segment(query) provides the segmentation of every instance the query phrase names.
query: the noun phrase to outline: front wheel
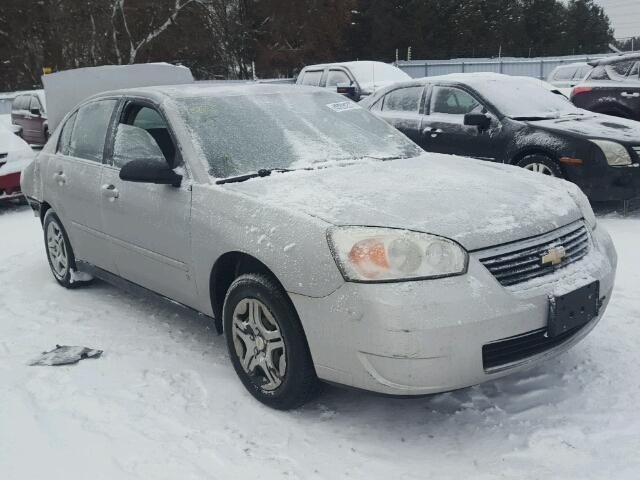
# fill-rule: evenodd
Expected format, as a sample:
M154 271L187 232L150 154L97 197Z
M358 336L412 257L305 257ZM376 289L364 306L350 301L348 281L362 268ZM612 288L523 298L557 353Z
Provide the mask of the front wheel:
M298 407L310 400L317 391L318 382L304 333L296 312L286 294L270 277L260 274L243 274L230 285L223 307L223 319L227 345L234 369L247 390L258 400L273 408L286 410Z
M536 154L526 156L517 162L517 166L521 167L527 170L558 178L563 178L563 174L558 164L554 160L544 155Z

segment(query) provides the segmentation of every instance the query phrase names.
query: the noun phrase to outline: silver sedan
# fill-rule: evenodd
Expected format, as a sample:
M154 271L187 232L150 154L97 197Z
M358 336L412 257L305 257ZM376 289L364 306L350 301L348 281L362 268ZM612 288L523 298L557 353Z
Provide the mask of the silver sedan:
M300 405L316 394L320 380L392 395L424 395L476 384L532 365L568 349L586 335L601 318L613 288L617 256L607 232L597 223L587 199L573 184L509 167L445 155L427 154L387 124L341 96L312 88L279 85L152 87L103 93L88 100L69 112L34 163L23 173L22 188L42 223L48 260L55 280L67 289L83 285L97 277L136 291L150 292L210 316L226 337L232 364L247 390L263 403L282 410Z

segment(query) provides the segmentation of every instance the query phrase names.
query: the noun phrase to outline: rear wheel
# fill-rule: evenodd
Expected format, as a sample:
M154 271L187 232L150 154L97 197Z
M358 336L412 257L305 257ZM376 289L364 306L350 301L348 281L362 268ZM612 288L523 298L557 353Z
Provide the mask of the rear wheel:
M558 164L550 158L541 154L533 154L531 155L527 155L517 162L517 165L527 170L554 177L563 178L563 174Z
M47 258L54 277L59 284L66 288L76 288L81 285L89 283L88 281L79 281L74 278L74 273L76 269L75 258L73 251L66 232L59 218L52 210L48 210L43 221L44 236Z
M223 310L224 329L229 352L235 371L246 388L256 399L273 408L284 410L295 408L309 401L318 390L318 382L304 333L296 312L286 294L269 276L261 274L244 274L237 278L230 286L225 299Z

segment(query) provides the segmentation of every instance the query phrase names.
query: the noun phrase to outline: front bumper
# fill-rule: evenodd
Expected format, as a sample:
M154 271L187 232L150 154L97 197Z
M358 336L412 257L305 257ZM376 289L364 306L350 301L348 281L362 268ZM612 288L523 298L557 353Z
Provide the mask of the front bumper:
M436 280L385 284L365 284L347 283L330 295L320 299L290 294L302 321L318 376L323 380L391 395L420 395L448 391L480 383L525 368L564 351L582 339L600 320L612 292L617 259L610 237L600 226L592 234L593 245L589 253L580 260L550 274L519 286L503 287L479 261L480 252L470 254L469 271L463 276ZM596 280L600 281L600 293L603 303L599 316L562 344L513 364L486 370L483 366L482 347L490 342L546 328L549 295L562 295Z
M563 165L567 179L579 185L591 201L611 201L630 200L640 197L640 167L634 164L634 166L622 167L603 167L593 171L587 169L581 166Z

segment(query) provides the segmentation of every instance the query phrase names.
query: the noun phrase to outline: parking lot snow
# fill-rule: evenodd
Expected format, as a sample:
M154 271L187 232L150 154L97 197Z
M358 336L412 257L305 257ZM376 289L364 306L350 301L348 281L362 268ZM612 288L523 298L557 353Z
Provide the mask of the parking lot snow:
M638 478L640 470L640 373L640 251L640 214L626 218L607 216L598 221L611 232L619 254L619 273L614 295L604 319L583 342L566 354L528 371L475 387L418 399L394 399L328 387L320 398L300 410L286 413L271 410L255 401L241 385L230 364L223 339L205 319L176 307L129 295L103 283L70 292L57 285L48 270L39 223L26 207L0 207L0 416L0 478L7 479L229 479L252 478L336 479L340 478L445 479L475 478L566 479ZM26 364L40 353L54 348L56 344L84 346L104 350L102 357L63 367L33 367Z

